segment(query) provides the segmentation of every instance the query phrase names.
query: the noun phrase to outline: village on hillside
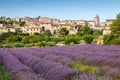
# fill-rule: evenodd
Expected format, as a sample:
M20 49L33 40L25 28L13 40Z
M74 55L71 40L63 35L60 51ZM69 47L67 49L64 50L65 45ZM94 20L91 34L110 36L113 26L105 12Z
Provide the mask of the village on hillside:
M21 31L23 33L27 33L32 34L37 33L41 33L47 30L51 30L49 31L53 34L54 33L59 34L61 28L63 28L63 27L67 29L68 31L69 29L69 34L76 34L78 30L78 25L79 25L83 26L87 24L91 29L96 30L102 30L103 28L103 35L108 34L111 32L110 29L110 24L112 24L113 19L106 19L106 21L105 22L101 22L100 24L100 20L99 16L96 15L93 20L66 20L60 21L62 20L52 18L44 17L33 18L29 17L21 18L7 18L4 16L3 15L0 19L0 34L1 34L5 32L12 32ZM8 24L5 23L7 22Z

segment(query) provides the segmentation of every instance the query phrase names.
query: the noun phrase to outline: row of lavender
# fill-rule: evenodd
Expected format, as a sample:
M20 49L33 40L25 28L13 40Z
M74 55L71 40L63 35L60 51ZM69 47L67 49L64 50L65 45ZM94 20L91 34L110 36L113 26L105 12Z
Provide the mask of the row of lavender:
M37 75L38 74L42 75L48 80L71 80L71 79L75 77L73 76L81 75L80 71L73 69L67 67L62 65L61 64L46 60L45 59L36 57L24 52L25 51L14 50L12 49L11 51L9 50L4 51L4 52L0 52L2 54L0 54L2 57L3 63L6 69L10 74L11 72L11 74L13 78L13 80L39 80L37 79L41 80L37 77L36 77L33 71L35 71ZM3 53L5 52L9 52L7 53ZM28 65L30 67L27 67ZM27 66L25 66L26 64Z
M106 46L88 45L81 45L83 46L78 46L60 47L53 47L39 48L35 48L17 49L1 49L1 51L5 50L10 53L9 56L12 52L12 56L14 55L15 58L19 59L22 63L23 64L29 66L29 68L33 70L32 72L31 71L27 69L29 71L32 73L35 71L37 75L38 74L42 75L49 80L65 80L66 77L69 80L71 80L73 76L74 78L74 80L111 80L119 80L120 78L120 63L119 65L120 59L120 46ZM99 78L98 79L97 75L82 75L78 70L72 69L70 67L71 64L76 62L82 64L80 63L87 65L99 66L99 68L98 69L105 72L105 75ZM74 77L75 75L76 77L76 78ZM18 79L16 80L21 80L19 79ZM31 74L33 75L35 74ZM31 80L30 78L29 80ZM80 76L77 76L78 75ZM108 76L109 75L111 76Z
M89 45L81 45L83 46L78 46L62 47L55 47L39 48L33 48L23 49L24 52L29 53L40 58L44 58L44 59L59 63L61 64L69 67L69 65L76 62L82 64L80 63L87 65L97 66L99 67L98 70L100 71L104 71L105 73L105 75L109 75L115 78L112 80L116 80L114 79L116 78L120 79L120 63L119 65L120 61L120 46L105 46Z
M34 72L30 67L26 66L14 56L5 52L6 51L0 51L0 57L2 57L2 63L3 63L5 68L8 73L10 73L10 74L12 78L12 80L42 80L42 78L40 79L36 74L35 72L34 74Z

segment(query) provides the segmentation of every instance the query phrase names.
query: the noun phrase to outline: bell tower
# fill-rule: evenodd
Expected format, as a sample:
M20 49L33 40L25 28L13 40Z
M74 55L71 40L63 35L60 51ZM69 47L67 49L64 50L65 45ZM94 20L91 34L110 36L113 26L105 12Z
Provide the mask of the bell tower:
M99 27L100 26L99 22L100 24L99 17L97 14L94 18L95 26L95 27Z

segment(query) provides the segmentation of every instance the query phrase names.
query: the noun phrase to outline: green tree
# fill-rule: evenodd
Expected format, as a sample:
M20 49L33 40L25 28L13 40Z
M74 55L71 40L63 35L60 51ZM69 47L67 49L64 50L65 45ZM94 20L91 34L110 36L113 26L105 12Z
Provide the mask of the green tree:
M83 39L84 39L84 40L87 44L91 44L93 40L93 36L91 35L85 35Z
M94 30L93 34L97 36L102 35L103 35L103 29L101 30Z
M25 36L22 41L22 42L26 44L27 43L36 43L43 40L40 36L32 35L28 36Z
M51 34L50 30L46 30L43 34L45 40L48 41L49 41L51 36L52 36L52 32Z
M89 34L93 34L93 30L86 24L87 25L83 26L82 31L83 36L84 35Z
M8 39L9 37L15 35L11 32L6 32L8 33L2 33L0 36L0 42L1 42Z
M120 13L116 16L116 20L120 20Z
M112 24L111 23L111 28L109 29L113 32L112 33L116 34L120 34L120 20L114 20Z
M80 25L76 26L78 27L77 35L82 35L82 26Z
M8 38L8 42L12 42L15 43L13 42L18 42L22 40L22 37L18 36L12 36Z
M69 31L65 28L61 28L60 33L62 35L68 35L69 33Z
M23 26L27 23L25 22L19 22L20 27L21 26Z
M6 22L8 23L6 24L10 24L13 25L13 22L9 17Z
M52 32L51 34L50 30L46 30L44 33L44 35L48 36L52 36Z

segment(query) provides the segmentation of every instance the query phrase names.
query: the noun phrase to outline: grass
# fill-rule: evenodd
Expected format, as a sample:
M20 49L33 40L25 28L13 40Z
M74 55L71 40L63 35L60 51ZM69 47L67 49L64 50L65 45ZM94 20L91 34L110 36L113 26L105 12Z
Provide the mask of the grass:
M1 60L0 62L0 80L12 80L10 76L11 75L6 72L4 67L1 63Z
M86 74L96 73L96 72L98 68L97 66L90 66L77 63L72 63L70 66L73 68L77 69Z

